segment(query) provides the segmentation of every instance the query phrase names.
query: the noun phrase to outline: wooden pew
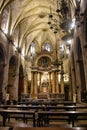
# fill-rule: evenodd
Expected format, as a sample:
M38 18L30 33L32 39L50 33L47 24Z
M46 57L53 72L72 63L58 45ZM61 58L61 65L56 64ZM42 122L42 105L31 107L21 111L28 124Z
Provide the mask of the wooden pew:
M78 118L78 121L80 116L80 120L87 120L87 111L44 111L40 112L42 111L38 112L38 124L39 126L43 126L42 122L44 122L44 124L49 124L50 121L58 120L56 121L61 120L66 120L67 122L72 124L72 128L73 127L75 126L75 122L76 122Z
M34 128L26 127L16 127L12 130L87 130L87 128L75 127L71 128L67 128L61 127L63 128L55 127L32 127Z
M0 108L7 109L13 109L26 110L32 110L32 109L37 112L40 110L44 110L42 111L47 110L47 111L50 110L82 110L87 109L87 105L83 105L75 106L76 105L68 106L59 105L57 106L53 105L49 105L45 106L44 105L42 106L34 105L36 106L32 105L0 105Z
M55 111L53 110L67 110L69 111L72 110L70 111L74 110L74 111L78 110L82 110L87 109L87 105L81 106L83 105L79 106L47 106L46 109L47 111L51 110Z
M39 106L35 105L37 106L31 105L0 105L0 108L6 109L10 109L15 110L13 109L18 110L16 109L21 110L28 110L30 111L35 110L33 111L38 112L40 110L44 111L45 110L45 106ZM21 115L17 114L9 114L8 117L8 122L10 122L10 118L21 119L23 119L24 115L22 113ZM32 119L32 114L30 118L30 115L26 115L26 123L30 120Z
M23 115L23 120L25 124L26 121L26 115L29 115L31 117L32 115L33 126L35 126L35 111L31 111L23 110L12 110L4 109L0 109L0 113L3 118L2 123L3 121L3 126L5 126L6 122L7 117L8 119L8 115L15 114ZM28 118L29 118L29 117L28 116Z
M65 105L71 106L69 105L73 106L71 105L76 105L76 102L68 101L63 101L59 102L55 100L55 101L48 100L44 100L40 101L38 99L34 101L23 102L19 102L18 104L22 104L33 105L46 105L44 106L52 105L56 105L54 106L59 105L64 105L67 106Z
M32 109L36 111L41 110L45 110L45 106L41 106L29 105L0 105L0 108L7 109L11 108L12 109L13 109L17 108L15 109L26 110L32 110Z

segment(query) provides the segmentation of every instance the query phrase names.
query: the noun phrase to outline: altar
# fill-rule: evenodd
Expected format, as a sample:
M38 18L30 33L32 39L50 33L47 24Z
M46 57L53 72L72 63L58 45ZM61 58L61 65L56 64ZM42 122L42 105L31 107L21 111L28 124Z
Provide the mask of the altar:
M49 98L49 94L45 92L41 92L43 93L39 93L37 98L40 99L48 99Z
M49 82L46 81L42 83L42 91L43 93L47 93L48 92Z

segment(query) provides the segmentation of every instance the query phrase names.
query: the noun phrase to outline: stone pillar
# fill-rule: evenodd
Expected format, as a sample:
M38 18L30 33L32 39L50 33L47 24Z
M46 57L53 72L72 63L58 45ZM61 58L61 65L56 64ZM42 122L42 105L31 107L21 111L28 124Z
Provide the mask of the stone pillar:
M28 76L25 70L24 77L24 93L28 93Z
M51 81L51 71L49 74L49 86L48 91L50 94L52 89L51 86L52 88Z
M28 83L27 85L27 80L28 79L24 78L24 93L27 93L27 89Z
M56 71L56 93L59 93L59 88L58 79L58 75Z
M64 94L64 81L62 76L61 79L61 94Z
M34 92L34 74L35 73L31 72L31 96Z
M42 88L41 79L42 73L40 73L40 92L42 92Z
M56 90L57 84L56 80L57 76L56 75L56 70L54 73L54 87L55 91L54 89L55 93L57 93Z
M55 93L55 74L56 73L52 72L52 93Z
M72 68L72 98L74 102L74 97L76 94L76 79L75 68Z
M35 72L34 75L34 92L37 96L37 72Z
M37 83L37 93L41 92L40 91L40 74L41 73L37 72L37 78L38 76Z

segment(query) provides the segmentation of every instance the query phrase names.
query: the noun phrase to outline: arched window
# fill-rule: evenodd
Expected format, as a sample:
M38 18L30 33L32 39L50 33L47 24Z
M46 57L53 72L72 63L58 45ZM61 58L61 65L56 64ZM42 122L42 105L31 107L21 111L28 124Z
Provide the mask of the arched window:
M35 43L33 41L30 46L30 53L29 51L30 55L30 60L33 60L35 56L35 52L36 54L35 49Z
M49 52L52 50L51 44L49 43L45 43L42 48L44 49L42 50L45 50Z
M35 54L35 43L32 42L30 48L30 52L31 54Z
M9 19L8 21L9 17L9 8L7 8L3 11L2 16L1 24L1 28L6 34L8 31L8 23Z

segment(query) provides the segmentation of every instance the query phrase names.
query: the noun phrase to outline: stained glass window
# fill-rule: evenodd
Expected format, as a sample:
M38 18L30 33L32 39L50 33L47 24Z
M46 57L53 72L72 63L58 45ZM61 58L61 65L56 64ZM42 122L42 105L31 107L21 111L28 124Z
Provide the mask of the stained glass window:
M7 8L7 9L3 11L2 15L1 28L6 34L8 31L8 24L9 12L9 8Z
M31 54L35 54L35 43L32 42L30 48L30 52Z
M46 43L43 45L43 49L49 52L52 50L51 44L50 43Z

